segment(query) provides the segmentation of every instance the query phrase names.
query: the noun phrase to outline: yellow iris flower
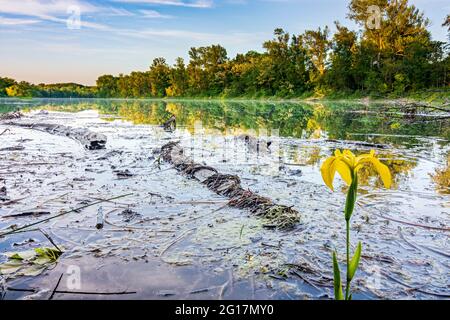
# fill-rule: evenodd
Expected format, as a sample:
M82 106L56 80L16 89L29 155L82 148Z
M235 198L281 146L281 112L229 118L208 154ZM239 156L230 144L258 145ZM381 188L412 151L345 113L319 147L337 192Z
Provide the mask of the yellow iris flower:
M380 162L378 158L376 158L374 150L371 150L369 154L363 154L359 156L355 156L350 150L344 150L342 153L340 150L336 150L334 156L327 158L321 167L321 171L322 177L326 185L332 190L334 190L333 186L333 182L336 171L337 171L344 181L349 185L351 184L354 176L364 165L372 164L380 176L385 187L390 189L391 183L391 175L387 166Z

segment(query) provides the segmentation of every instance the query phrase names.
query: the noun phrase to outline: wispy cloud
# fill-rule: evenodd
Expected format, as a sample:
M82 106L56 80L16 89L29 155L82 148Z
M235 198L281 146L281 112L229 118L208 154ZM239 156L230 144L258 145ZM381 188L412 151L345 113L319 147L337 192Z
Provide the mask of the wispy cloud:
M150 4L155 5L176 6L184 7L201 8L209 8L213 6L213 0L114 0L116 2L129 3L133 3Z
M37 20L31 19L11 18L7 18L0 16L0 25L9 25L13 26L20 25L26 25L38 23L41 21Z
M42 0L23 0L19 1L15 0L0 0L0 12L8 14L22 15L36 17L43 19L45 19L49 16L54 16L67 15L67 9L75 5L83 12L93 13L99 10L99 8L86 2L71 0L52 0L48 1Z
M132 15L132 13L124 9L111 7L99 7L85 1L73 0L23 0L19 1L15 0L0 0L0 13L13 16L7 18L10 23L8 24L13 24L11 20L15 19L24 23L38 20L66 24L67 20L73 12L73 8L76 8L82 14L88 13L88 14L102 12L100 13L111 15ZM108 30L107 26L97 23L86 21L83 18L80 22L80 26L83 27L101 30ZM30 17L34 20L24 19L17 19L23 16Z
M140 10L141 15L146 18L157 19L164 19L173 18L173 16L169 15L165 15L160 13L160 12L153 10Z
M150 39L162 41L172 41L169 39L175 39L186 40L188 39L194 44L208 45L212 43L222 43L228 45L246 44L257 39L261 41L270 35L263 33L246 33L242 32L220 33L199 32L176 29L141 29L137 30L127 29L115 29L114 32L120 35L124 35L128 37Z

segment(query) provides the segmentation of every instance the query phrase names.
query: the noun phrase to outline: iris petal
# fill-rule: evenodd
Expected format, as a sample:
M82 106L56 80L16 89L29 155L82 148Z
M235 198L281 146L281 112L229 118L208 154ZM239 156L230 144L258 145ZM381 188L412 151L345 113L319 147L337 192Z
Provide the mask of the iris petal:
M324 162L321 167L321 174L324 181L327 186L333 191L334 191L333 184L334 177L336 169L335 157L328 157Z
M390 171L388 167L382 163L376 158L373 158L372 163L374 164L375 168L379 174L383 182L384 186L388 189L392 186L391 185L392 180Z
M337 162L336 160L336 169L337 171L345 182L346 182L347 185L350 185L352 182L352 177L351 170L347 164L346 162L338 160Z

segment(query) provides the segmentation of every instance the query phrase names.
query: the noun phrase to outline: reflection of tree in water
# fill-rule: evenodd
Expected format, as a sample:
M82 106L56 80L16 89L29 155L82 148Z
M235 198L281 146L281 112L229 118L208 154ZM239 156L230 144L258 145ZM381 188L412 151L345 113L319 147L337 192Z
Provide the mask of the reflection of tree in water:
M137 124L161 124L172 114L176 116L178 125L192 132L197 121L201 122L204 129L213 129L222 132L244 132L251 130L257 133L260 131L265 131L270 133L273 129L278 129L281 136L287 136L300 137L306 128L308 119L312 114L311 107L293 104L272 104L252 102L240 103L232 102L228 103L214 102L155 102L151 104L145 104L140 102L128 103L120 104L118 114L128 120L132 121Z
M398 156L388 153L384 153L379 156L383 163L387 165L391 173L392 177L392 184L391 189L397 189L403 180L407 179L411 170L417 166L417 161L399 159L395 158ZM368 185L372 183L371 178L377 176L378 176L374 167L371 165L369 166L365 166L359 171L358 176L358 180L359 184L364 186ZM374 184L377 188L382 188L383 184L380 178L377 178Z
M382 134L376 137L374 142L383 143L405 144L405 139L413 143L417 142L414 137L398 137L402 135L433 136L450 137L450 127L441 121L400 125L392 117L375 112L379 106L369 107L354 104L336 103L319 104L251 102L184 101L118 100L87 100L75 101L66 100L62 101L49 101L35 106L49 110L75 112L91 109L97 110L102 114L117 114L137 124L143 124L162 125L173 113L177 118L177 124L185 127L192 132L196 121L200 121L205 129L216 129L222 132L237 130L245 131L253 129L257 132L262 129L266 129L270 133L271 129L278 129L280 136L309 139L323 138L325 132L331 139L346 140L368 139L366 135L375 134ZM13 110L0 106L0 112Z
M284 150L286 153L290 163L294 163L300 165L308 166L312 166L319 165L322 157L321 150L319 146L308 147L288 146L286 150Z
M434 174L431 175L432 179L436 185L436 190L441 193L446 194L450 194L450 152L447 156L447 162L445 166L441 168L436 169Z
M310 151L307 158L306 159L305 164L308 165L314 166L315 165L319 165L321 158L322 158L321 153L321 148L319 147L314 147L309 150Z
M383 114L379 106L366 107L363 110L361 105L340 103L328 103L326 107L327 112L322 114L318 114L316 120L328 134L329 138L340 140L351 139L349 140L367 139L367 135L378 134L374 139L376 143L397 144L404 144L406 139L410 142L416 143L417 141L413 136L438 136L450 139L450 126L445 121L439 121L419 122L407 124L400 123L390 114ZM401 136L411 136L407 138Z

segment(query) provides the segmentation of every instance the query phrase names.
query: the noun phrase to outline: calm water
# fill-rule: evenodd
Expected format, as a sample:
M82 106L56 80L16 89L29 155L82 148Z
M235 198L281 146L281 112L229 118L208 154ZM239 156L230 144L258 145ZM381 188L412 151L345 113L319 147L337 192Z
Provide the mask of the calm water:
M12 111L18 108L45 121L53 121L67 125L88 127L108 136L107 152L120 152L107 161L97 160L105 151L86 152L76 142L44 133L11 127L11 132L1 137L1 147L20 144L26 148L21 152L0 152L0 178L4 177L12 198L27 198L16 204L0 207L0 214L43 208L53 211L76 207L84 200L132 192L134 196L114 204L105 205L110 225L100 232L94 229L97 207L44 225L67 250L56 267L37 277L22 277L10 280L15 287L52 288L60 274L73 264L81 266L84 277L83 291L134 289L137 298L201 298L286 299L325 298L331 295L331 250L337 247L343 259L344 227L342 212L346 186L336 179L336 192L331 193L322 183L319 170L321 162L337 148L363 153L373 148L390 169L394 179L393 189L385 190L371 169L362 171L359 202L352 222L352 242L363 241L363 261L355 283L357 297L363 299L386 298L444 298L450 295L449 269L450 180L450 123L443 115L425 110L406 111L391 105L364 105L347 103L301 104L293 103L93 100L0 100L0 112ZM198 183L181 176L167 165L155 166L154 151L170 140L178 140L190 156L223 172L240 175L244 186L284 204L294 206L301 214L301 222L295 230L287 232L266 229L260 219L240 210L222 207L226 199L211 193ZM0 249L4 252L32 247L45 240L38 233L0 239ZM177 127L174 132L165 132L160 126L172 115L176 115ZM128 169L136 175L130 179L117 180L115 169ZM130 207L140 216L134 220L124 220L120 211ZM12 246L31 237L37 242L18 247ZM2 218L0 228L17 222ZM24 293L8 293L7 298L20 298ZM268 141L272 143L268 149L256 147ZM58 163L32 167L26 163ZM86 297L60 294L62 298ZM244 141L244 135L252 136L249 144ZM40 115L37 110L51 111Z

